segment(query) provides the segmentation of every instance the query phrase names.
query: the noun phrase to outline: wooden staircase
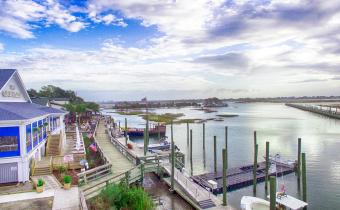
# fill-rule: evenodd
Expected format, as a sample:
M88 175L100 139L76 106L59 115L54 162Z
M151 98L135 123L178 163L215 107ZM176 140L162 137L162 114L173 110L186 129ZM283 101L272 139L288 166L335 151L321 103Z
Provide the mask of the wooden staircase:
M33 176L39 176L52 174L51 161L51 157L43 157L41 160L36 162L35 167L33 172Z
M50 135L48 139L46 154L46 156L56 156L60 155L61 141L61 139L60 134L56 134L54 135Z

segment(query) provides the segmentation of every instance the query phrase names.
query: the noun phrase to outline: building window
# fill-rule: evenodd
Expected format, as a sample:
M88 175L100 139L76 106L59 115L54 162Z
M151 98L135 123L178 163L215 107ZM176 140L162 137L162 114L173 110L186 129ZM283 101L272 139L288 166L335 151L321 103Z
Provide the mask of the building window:
M0 136L0 152L7 152L18 151L18 137L16 136Z
M20 156L20 140L19 127L0 127L0 157L7 157L16 156Z
M28 153L32 148L32 140L31 131L32 133L31 129L31 125L29 124L30 125L26 125L26 148Z
M33 146L36 146L38 144L39 132L39 128L37 127L37 123L36 121L33 125Z

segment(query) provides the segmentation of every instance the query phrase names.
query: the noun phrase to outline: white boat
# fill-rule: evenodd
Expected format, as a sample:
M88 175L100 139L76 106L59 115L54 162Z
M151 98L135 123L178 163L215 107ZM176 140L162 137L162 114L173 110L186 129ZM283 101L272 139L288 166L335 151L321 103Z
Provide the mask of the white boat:
M270 208L270 202L267 201L263 199L255 197L247 196L243 196L241 200L241 209L244 210L269 210Z
M281 157L280 154L276 154L275 156L269 155L269 161L274 164L280 165L284 165L289 167L294 168L296 163L294 160L287 160Z

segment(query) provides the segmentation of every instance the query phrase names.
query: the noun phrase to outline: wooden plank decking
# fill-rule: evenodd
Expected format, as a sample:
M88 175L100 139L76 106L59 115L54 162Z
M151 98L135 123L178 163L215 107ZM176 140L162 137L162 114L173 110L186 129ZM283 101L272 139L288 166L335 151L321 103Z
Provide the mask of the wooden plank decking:
M108 160L112 165L112 173L113 175L120 174L131 169L131 168L135 167L133 163L128 160L125 156L118 151L110 141L110 139L107 133L106 134L106 130L103 119L101 120L98 125L95 138L98 145Z

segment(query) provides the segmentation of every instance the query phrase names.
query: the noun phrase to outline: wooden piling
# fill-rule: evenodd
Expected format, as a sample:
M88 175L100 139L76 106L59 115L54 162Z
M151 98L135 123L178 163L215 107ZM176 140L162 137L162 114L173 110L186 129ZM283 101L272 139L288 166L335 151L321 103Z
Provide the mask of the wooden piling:
M191 170L190 171L192 177L193 175L193 167L192 152L193 154L192 149L192 129L190 129L190 164Z
M225 147L227 150L228 140L228 126L225 126Z
M187 144L189 147L189 123L187 121Z
M171 122L171 190L174 191L174 177L175 169L174 171L175 165L175 149L173 135L173 122Z
M140 166L141 174L141 180L140 178L141 185L143 185L144 173L144 164L143 162Z
M305 153L302 153L301 160L302 158L302 168L301 166L302 172L302 193L303 201L306 202L307 202L307 188L306 171L306 157ZM305 210L308 208L306 207L303 209Z
M216 146L216 136L214 136L214 172L217 173L217 161Z
M274 176L270 176L270 210L276 210L276 177Z
M143 139L144 137L144 145L143 143L144 151L144 156L146 156L147 150L147 145L146 134L146 130L144 127Z
M298 138L298 146L297 161L297 174L298 176L297 175L298 181L298 188L300 188L301 171L301 138Z
M255 130L254 132L254 156L253 173L253 194L256 195L256 191L257 179L256 173L257 167L257 159L258 151L257 138L257 134Z
M266 161L265 176L265 190L267 195L268 189L268 184L269 176L268 178L269 170L269 142L266 142Z
M205 151L205 123L203 123L203 161L204 169L206 166Z
M157 128L158 132L158 140L160 141L161 140L160 129L160 123L158 123L158 130Z
M147 148L149 144L149 119L147 114L146 127L146 138L147 142L146 140L147 144Z
M128 131L127 128L127 118L125 118L125 142L127 146L128 137L127 136Z
M256 170L257 172L257 162L258 150L258 146L256 143L254 151L254 158L253 173L253 194L256 195L257 179Z
M226 206L227 204L227 149L223 149L222 152L222 161L223 167L222 171L223 191L223 206Z

